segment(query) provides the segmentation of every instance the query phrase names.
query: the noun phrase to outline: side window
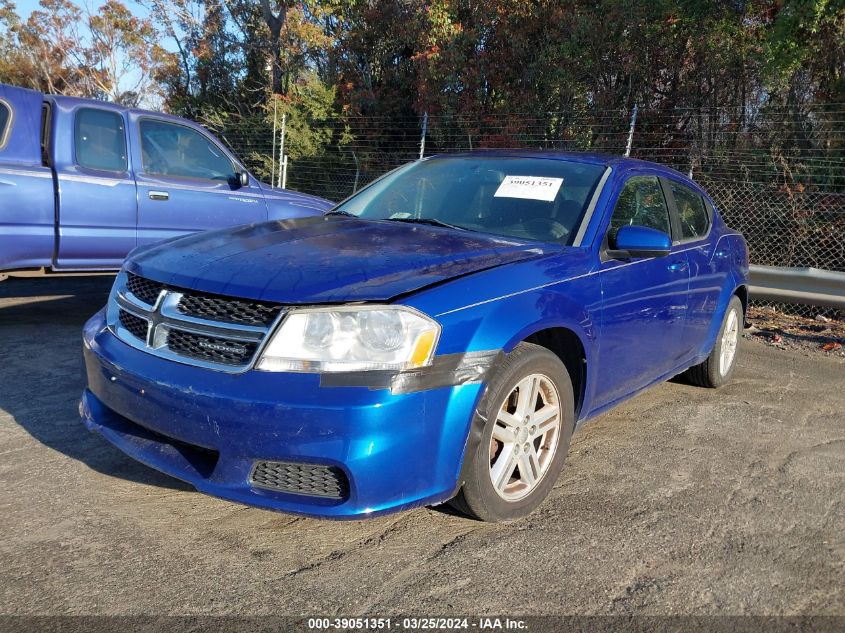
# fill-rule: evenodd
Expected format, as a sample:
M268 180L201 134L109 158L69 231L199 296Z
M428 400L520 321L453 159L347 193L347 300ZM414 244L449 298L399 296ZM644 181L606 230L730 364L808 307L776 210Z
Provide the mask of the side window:
M7 141L10 132L12 115L11 110L7 103L4 101L0 101L0 150L4 147Z
M689 239L705 235L709 231L710 221L702 196L691 189L679 183L672 181L670 187L677 208L681 229L682 239Z
M125 128L123 118L118 113L94 108L81 108L76 112L74 136L76 163L82 167L95 170L118 172L126 171L128 167Z
M612 243L619 228L626 225L634 225L643 226L659 230L671 235L670 220L668 210L660 184L656 176L634 176L627 181L617 200L610 223L609 237Z
M235 170L233 164L217 145L213 143L203 135L188 127L167 122L147 119L140 122L142 161L145 174L229 181L235 178Z

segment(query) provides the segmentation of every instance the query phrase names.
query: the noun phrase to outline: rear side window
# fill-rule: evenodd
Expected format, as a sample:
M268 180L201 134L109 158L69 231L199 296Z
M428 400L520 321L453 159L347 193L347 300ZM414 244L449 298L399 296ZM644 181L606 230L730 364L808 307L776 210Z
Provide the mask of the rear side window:
M12 112L8 104L4 101L0 101L0 150L6 145L11 127Z
M198 132L186 126L155 120L142 120L140 126L142 157L144 172L152 175L230 181L236 176L233 164L217 145Z
M659 230L671 236L671 226L668 210L661 186L656 176L636 176L629 179L620 193L611 218L609 236L612 244L617 231L623 226L630 225L642 226Z
M74 137L76 163L82 167L95 170L115 172L125 172L128 167L125 128L123 119L118 113L94 108L81 108L76 112Z
M688 187L676 182L671 182L670 188L677 208L680 223L682 239L690 239L706 235L710 227L710 220L702 196Z

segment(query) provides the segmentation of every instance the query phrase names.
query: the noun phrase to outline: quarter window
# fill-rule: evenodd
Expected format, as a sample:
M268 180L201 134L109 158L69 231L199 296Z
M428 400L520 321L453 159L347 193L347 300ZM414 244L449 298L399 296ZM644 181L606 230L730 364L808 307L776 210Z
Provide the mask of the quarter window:
M655 229L671 235L670 220L667 205L658 178L654 176L637 176L629 179L620 193L610 221L609 237L612 245L617 231L623 226L630 225L642 226Z
M681 228L682 239L689 239L703 236L709 231L710 220L702 196L688 187L672 181L671 191L675 201Z
M12 115L9 106L4 102L0 100L0 148L5 146L10 126Z
M115 172L122 172L128 170L125 128L123 118L118 113L100 109L82 108L76 112L74 134L76 163L82 167L95 170Z
M189 127L156 120L142 120L140 124L142 159L144 170L147 174L175 177L196 178L225 181L230 181L235 178L234 167L232 163L219 147L203 135Z

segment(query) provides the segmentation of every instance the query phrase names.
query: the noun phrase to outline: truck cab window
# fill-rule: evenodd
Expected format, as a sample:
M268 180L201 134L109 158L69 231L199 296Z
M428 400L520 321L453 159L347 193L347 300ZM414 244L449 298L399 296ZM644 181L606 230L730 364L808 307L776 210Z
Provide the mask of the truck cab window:
M0 149L2 149L5 145L9 136L10 126L12 116L10 107L4 101L0 101Z
M126 137L123 118L118 113L94 108L81 108L76 112L74 134L76 163L80 166L88 169L113 172L124 172L128 169Z
M218 146L203 135L188 127L163 121L146 119L141 121L140 130L143 167L146 174L174 177L195 178L231 182L235 177L235 168L231 161Z

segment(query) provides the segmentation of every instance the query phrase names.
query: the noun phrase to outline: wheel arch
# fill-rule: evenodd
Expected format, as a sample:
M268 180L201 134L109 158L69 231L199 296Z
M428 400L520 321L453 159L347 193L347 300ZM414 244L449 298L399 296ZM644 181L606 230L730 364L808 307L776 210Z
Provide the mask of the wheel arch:
M538 330L525 337L523 341L544 347L556 355L565 366L572 382L573 394L575 398L575 418L578 419L582 410L586 393L587 373L587 358L584 346L580 338L573 330L566 327L547 327Z
M738 296L742 304L743 312L743 317L745 318L747 314L749 298L748 293L748 286L745 284L739 284L735 289L733 293L734 295Z

